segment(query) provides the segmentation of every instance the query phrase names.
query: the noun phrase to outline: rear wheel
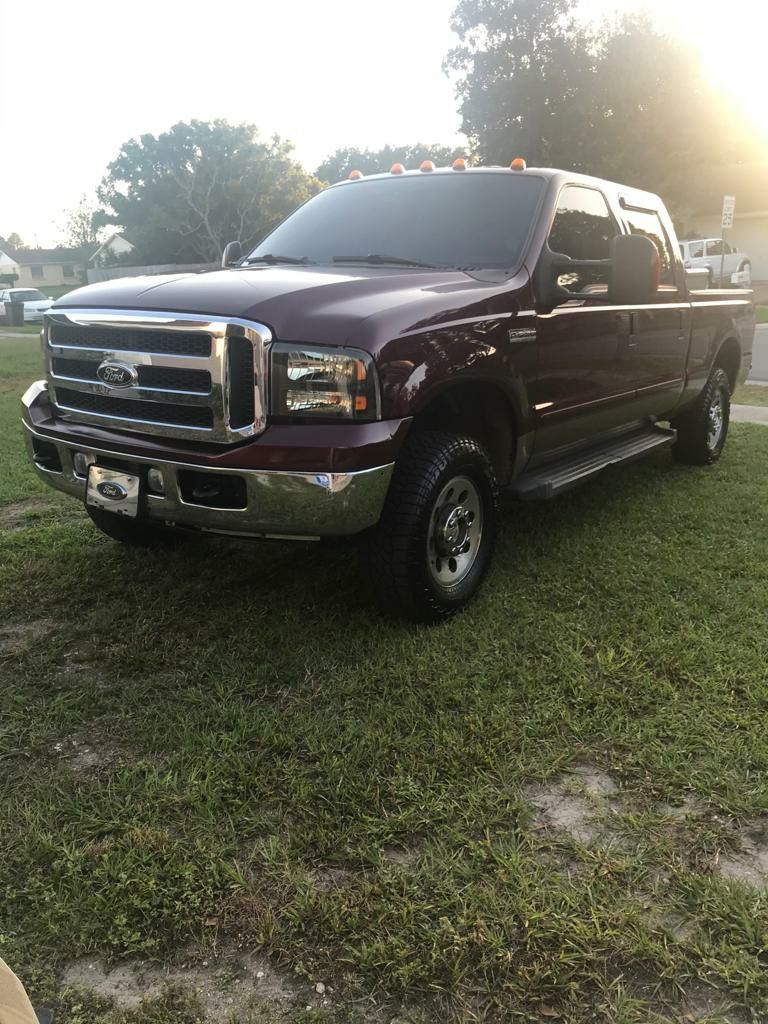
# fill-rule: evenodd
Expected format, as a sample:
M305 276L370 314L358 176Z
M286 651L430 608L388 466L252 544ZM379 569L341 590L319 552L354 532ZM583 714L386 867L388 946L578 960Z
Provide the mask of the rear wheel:
M730 384L727 374L721 368L714 368L694 407L672 423L677 431L677 439L673 447L673 455L678 462L694 465L709 465L719 459L726 441L730 422Z
M465 606L477 592L490 564L497 530L498 490L493 469L484 448L473 439L440 432L423 432L410 437L397 461L380 525L372 539L373 582L378 600L391 612L417 621L436 622L449 617Z
M167 545L177 543L180 538L180 534L173 530L90 506L86 506L86 511L96 527L103 533L112 539L129 546L145 547L157 545Z

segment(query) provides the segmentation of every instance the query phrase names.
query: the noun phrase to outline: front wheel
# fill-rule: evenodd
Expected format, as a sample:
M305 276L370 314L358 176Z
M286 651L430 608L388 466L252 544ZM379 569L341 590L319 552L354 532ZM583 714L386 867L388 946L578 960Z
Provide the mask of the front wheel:
M446 619L464 607L477 592L490 565L497 531L498 509L498 488L491 462L481 445L473 439L440 432L423 432L410 436L396 464L380 525L372 539L373 581L378 599L387 610L416 621L435 622Z
M677 431L677 438L672 450L677 462L694 465L706 465L714 463L720 457L727 438L730 419L730 383L727 375L721 368L714 368L704 388L691 409L671 424Z

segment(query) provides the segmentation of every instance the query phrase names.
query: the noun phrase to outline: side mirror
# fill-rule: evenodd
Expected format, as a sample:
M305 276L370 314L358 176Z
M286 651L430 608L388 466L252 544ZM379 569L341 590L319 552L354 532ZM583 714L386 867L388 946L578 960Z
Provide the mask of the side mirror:
M610 249L610 260L611 264L609 290L609 301L618 305L633 305L651 302L657 293L660 279L660 262L658 250L650 239L642 235L618 235L612 239Z
M242 257L242 246L240 241L232 241L226 245L223 254L221 264L223 270L237 265Z

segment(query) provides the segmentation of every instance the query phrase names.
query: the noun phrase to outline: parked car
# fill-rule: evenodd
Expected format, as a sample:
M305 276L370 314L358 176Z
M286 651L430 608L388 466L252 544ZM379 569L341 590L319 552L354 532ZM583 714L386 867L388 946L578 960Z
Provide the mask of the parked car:
M432 622L453 614L475 595L493 559L500 488L522 500L553 498L609 467L667 447L681 464L707 465L719 459L728 434L730 394L750 369L755 322L751 293L690 291L670 216L658 196L606 181L552 169L528 169L517 159L510 168L431 168L364 177L358 173L314 196L243 257L238 242L226 246L225 269L207 274L113 280L68 293L44 315L46 378L32 385L23 397L23 418L31 461L44 482L77 498L102 532L127 544L157 544L175 531L305 540L368 532L368 579L377 598L398 614Z
M47 297L37 289L31 288L7 288L0 291L0 303L3 307L5 319L9 319L9 311L5 308L6 304L13 302L23 302L24 308L24 322L42 322L44 312L53 305L53 298Z
M683 240L679 243L684 266L688 269L704 268L708 270L709 287L721 287L731 285L739 287L750 288L752 283L750 258L719 238ZM720 281L721 261L723 268L723 282Z

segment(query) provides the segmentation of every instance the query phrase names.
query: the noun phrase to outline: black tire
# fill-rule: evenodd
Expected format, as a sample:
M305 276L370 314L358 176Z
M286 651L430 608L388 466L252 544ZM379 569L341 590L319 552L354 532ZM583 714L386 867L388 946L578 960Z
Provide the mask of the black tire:
M484 448L473 439L440 432L422 432L409 437L397 461L379 526L371 538L372 582L376 589L376 599L389 613L416 621L434 623L448 618L467 605L479 589L491 562L498 525L498 488L494 470Z
M144 547L178 544L181 535L172 529L166 528L90 506L86 506L86 512L96 527L103 533L112 539L129 546Z
M727 375L721 368L714 368L711 373L705 386L692 409L673 421L672 425L677 431L677 438L672 450L677 462L692 465L710 465L718 460L726 442L730 419L730 383Z

